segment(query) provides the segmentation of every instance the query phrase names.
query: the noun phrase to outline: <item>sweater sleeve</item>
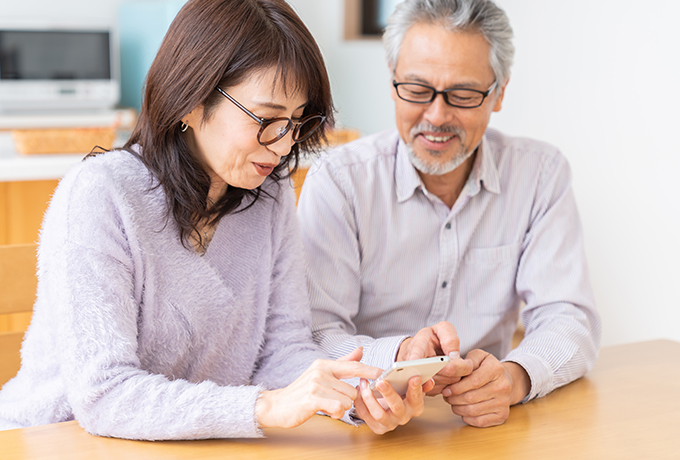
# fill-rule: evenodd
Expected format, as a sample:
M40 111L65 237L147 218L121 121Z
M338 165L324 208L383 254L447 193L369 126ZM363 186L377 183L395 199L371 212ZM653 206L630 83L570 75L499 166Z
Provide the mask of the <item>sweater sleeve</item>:
M46 283L48 295L60 333L58 345L61 349L62 370L67 399L75 418L88 432L98 435L133 439L156 440L263 436L255 421L254 407L261 388L254 386L220 386L210 381L195 383L151 373L142 368L137 354L138 342L138 320L141 306L134 298L141 268L135 259L128 242L135 237L126 230L131 228L123 210L124 193L117 191L104 174L91 170L76 181L62 207L51 211L52 218L59 221L58 230L45 235L40 255L45 263L41 283Z
M276 202L273 206L272 231L273 263L269 308L266 326L266 339L259 358L258 369L253 378L253 383L261 384L270 389L280 388L288 385L306 370L315 359L325 359L329 358L312 342L311 331L311 315L309 306L305 276L305 263L298 222L295 213L295 196L292 188L288 182L282 181L276 187L280 187Z

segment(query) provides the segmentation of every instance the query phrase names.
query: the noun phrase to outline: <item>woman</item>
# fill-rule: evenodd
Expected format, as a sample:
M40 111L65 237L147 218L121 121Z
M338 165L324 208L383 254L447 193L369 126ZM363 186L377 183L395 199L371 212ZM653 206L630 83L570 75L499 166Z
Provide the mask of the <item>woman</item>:
M329 85L322 58L313 38L289 6L282 0L192 0L185 5L173 22L150 69L139 122L125 148L85 160L61 181L44 220L39 251L39 284L33 319L22 348L22 370L0 393L0 429L75 419L92 434L136 439L184 439L262 436L261 428L297 426L319 411L338 419L350 408L359 391L339 378L376 378L381 370L360 364L359 349L342 361L326 361L311 340L302 253L294 211L294 196L286 178L290 161L295 167L302 142L308 150L319 146L332 113ZM381 433L408 419L381 409L373 398L357 407L372 428ZM401 400L388 389L385 396L396 408Z

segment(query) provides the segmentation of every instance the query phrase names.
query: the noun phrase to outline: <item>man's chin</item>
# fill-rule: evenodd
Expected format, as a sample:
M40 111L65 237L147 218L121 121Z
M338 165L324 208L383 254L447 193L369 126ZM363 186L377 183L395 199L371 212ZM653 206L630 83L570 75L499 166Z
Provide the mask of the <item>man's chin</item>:
M425 149L425 153L417 152L412 148L408 148L409 154L411 162L416 169L422 173L430 175L444 175L454 170L463 164L470 157L473 152L469 153L458 153L453 157L446 160L445 152L439 151L431 152Z

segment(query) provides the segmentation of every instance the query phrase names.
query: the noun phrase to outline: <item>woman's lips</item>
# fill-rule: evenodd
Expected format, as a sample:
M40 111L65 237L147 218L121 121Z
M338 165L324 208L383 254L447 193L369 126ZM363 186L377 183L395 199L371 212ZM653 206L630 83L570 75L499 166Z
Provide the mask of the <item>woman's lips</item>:
M277 165L269 164L263 164L253 163L258 174L265 177L271 174L276 166Z

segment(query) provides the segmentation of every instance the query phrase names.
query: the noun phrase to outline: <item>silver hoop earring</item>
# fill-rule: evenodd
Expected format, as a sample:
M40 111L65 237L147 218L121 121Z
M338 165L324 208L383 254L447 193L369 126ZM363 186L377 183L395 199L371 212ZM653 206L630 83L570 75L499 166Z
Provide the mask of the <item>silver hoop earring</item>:
M189 126L189 124L182 121L180 123L180 131L182 132L186 132Z

